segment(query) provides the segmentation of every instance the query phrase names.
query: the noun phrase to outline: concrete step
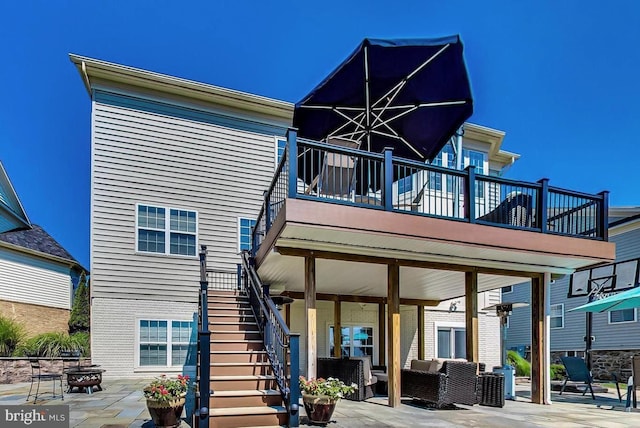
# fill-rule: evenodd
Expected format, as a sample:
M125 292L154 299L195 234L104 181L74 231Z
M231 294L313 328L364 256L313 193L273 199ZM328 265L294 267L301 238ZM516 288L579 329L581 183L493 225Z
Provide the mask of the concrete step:
M237 428L242 427L276 425L274 426L286 425L288 421L288 414L285 408L281 406L259 406L257 407L238 407L222 409L210 409L210 427L221 428Z
M215 391L211 397L210 408L246 407L273 406L282 406L282 396L278 390L268 389L270 390L247 390L225 391Z

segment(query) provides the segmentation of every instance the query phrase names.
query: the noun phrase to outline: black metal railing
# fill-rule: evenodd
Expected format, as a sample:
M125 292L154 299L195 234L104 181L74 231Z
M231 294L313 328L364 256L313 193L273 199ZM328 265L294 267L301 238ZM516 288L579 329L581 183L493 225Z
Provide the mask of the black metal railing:
M238 272L207 269L206 273L207 275L208 286L210 290L233 291L238 290L240 286L239 281L239 277Z
M198 422L199 428L209 428L209 411L210 399L212 392L210 389L210 345L211 333L209 329L208 312L208 288L206 258L207 252L207 247L203 244L199 253L200 267L200 284L198 314L198 353L199 359L198 363L199 369L198 392L196 398L197 408L195 412Z
M394 157L390 148L381 154L297 138L295 128L287 132L287 146L270 186L265 192L265 201L253 232L253 251L257 250L274 222L286 198L306 199L450 219L475 223L592 239L607 240L607 226L608 192L589 194L549 187L547 178L533 183L476 174L473 165L461 171Z
M298 381L299 371L299 334L290 332L279 311L269 295L268 285L262 284L252 264L252 259L246 250L241 255L242 260L241 287L247 294L263 339L264 348L267 354L278 386L289 414L289 426L294 427L299 426L299 400L300 394Z

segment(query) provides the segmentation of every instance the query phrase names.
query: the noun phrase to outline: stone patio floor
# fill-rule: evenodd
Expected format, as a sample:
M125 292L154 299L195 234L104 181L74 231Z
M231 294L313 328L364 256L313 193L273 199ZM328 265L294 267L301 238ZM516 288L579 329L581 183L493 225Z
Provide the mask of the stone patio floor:
M610 428L640 426L640 409L625 410L625 402L619 403L614 389L607 393L597 393L595 402L589 395L583 396L578 393L565 393L561 396L556 392L552 392L553 404L547 406L530 404L529 384L519 384L517 388L517 400L506 402L503 408L479 406L460 406L453 410L439 410L428 408L409 399L403 399L401 407L393 408L386 406L387 397L377 396L364 402L355 402L343 400L338 404L329 428L386 427L551 427L557 428L592 427ZM36 405L57 404L68 404L70 408L70 427L89 428L153 427L141 392L148 379L125 379L115 380L104 378L102 391L98 391L90 395L79 392L65 394L64 401L46 397ZM30 383L0 385L0 405L24 405ZM309 426L302 410L301 426ZM186 417L181 426L185 428L189 426Z

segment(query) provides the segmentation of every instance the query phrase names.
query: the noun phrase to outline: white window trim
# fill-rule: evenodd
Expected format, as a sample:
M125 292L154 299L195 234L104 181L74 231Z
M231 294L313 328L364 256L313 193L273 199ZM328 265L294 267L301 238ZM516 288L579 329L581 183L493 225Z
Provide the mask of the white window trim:
M135 204L135 234L135 253L142 255L175 257L193 259L199 257L198 253L199 243L199 213L197 210L188 208L181 208L173 206L166 206L154 203L139 202ZM139 222L138 215L139 206L144 206L156 208L161 208L165 209L165 227L163 230L165 233L165 253L142 251L139 250L138 241ZM188 255L174 254L170 253L170 236L171 232L170 227L170 210L175 210L195 212L196 216L195 248L196 250L194 256ZM147 227L143 227L142 229L161 231L157 229ZM193 234L190 232L175 232L178 233Z
M512 286L508 286L501 287L501 293L504 294L508 294L513 292L513 286L511 285ZM505 287L509 287L511 289L508 291L504 291L504 289Z
M628 309L633 309L634 317L632 321L628 321L612 322L611 319L611 312L613 312L613 310L607 312L608 324L618 325L623 324L628 324L632 323L637 322L637 309L635 308L630 308Z
M561 312L562 326L560 327L551 327L550 325L550 329L553 330L564 329L565 327L565 312L564 303L561 303L557 304L553 304L549 306L551 307L556 306L560 306L561 308ZM550 319L552 318L551 313L551 308L549 311L549 324L551 325Z
M438 352L438 331L440 328L447 329L465 329L465 335L466 333L466 324L463 322L434 322L434 328L433 333L434 341L433 358L437 358Z
M238 216L240 217L237 217L237 249L238 253L241 253L241 221L242 219L247 220L254 221L255 223L256 219L255 218Z
M146 317L136 318L135 325L134 356L134 370L139 371L155 371L159 368L170 370L182 371L183 367L189 367L186 365L169 365L172 352L172 337L171 330L173 321L188 322L192 324L192 329L196 328L193 324L193 319L166 319ZM144 366L140 365L140 321L167 321L167 356L166 365L150 366Z
M374 365L378 364L378 340L377 325L373 323L364 323L354 322L342 323L341 321L341 327L363 327L372 328L373 342L373 354L371 360L371 364ZM326 335L327 345L326 349L328 354L330 354L332 344L329 333L331 327L335 327L333 321L331 321L326 323ZM333 357L333 355L326 355L329 357Z

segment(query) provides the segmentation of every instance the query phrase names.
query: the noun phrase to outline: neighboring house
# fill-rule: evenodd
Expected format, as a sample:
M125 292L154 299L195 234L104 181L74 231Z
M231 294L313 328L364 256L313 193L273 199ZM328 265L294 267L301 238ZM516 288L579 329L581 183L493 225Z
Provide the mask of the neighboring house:
M300 370L313 378L317 357L343 353L371 356L374 364L387 364L392 379L415 358L466 356L491 366L499 363L499 324L495 314L481 309L499 301L499 288L531 277L540 292L537 307L543 307L550 274L569 273L577 268L613 260L614 248L604 240L601 227L564 227L575 213L570 204L577 202L598 213L607 196L578 194L548 187L547 181L526 184L497 177L519 157L500 149L504 133L472 124L466 124L460 167L474 166L462 172L412 162L410 175L362 195L326 200L299 174L303 167L286 169L318 147L297 137L291 127L294 106L290 103L71 54L92 103L91 182L92 359L112 376L134 376L185 370L185 365L193 364L194 324L198 311L199 270L198 255L200 245L207 245L209 268L236 273L239 251L253 247L257 272L274 294L282 293L296 300L284 310L292 331L300 333ZM535 203L515 204L522 194L531 201L544 200L554 194L559 220L547 219ZM447 146L433 163L451 168L453 148ZM544 376L537 375L535 402L543 402ZM383 163L382 156L359 151L360 161ZM544 328L539 328L540 340L534 354L544 361ZM390 382L390 402L399 403L398 383ZM547 224L555 222L554 234L547 233ZM336 323L343 335L332 334ZM599 213L595 222L607 220ZM324 167L331 167L324 154Z
M629 357L640 352L640 333L638 322L638 309L626 309L593 314L592 323L592 334L595 338L592 347L592 369L594 376L605 379L610 379L612 373L626 377L630 374ZM571 309L587 303L587 297L568 297L570 274L556 280L551 287L550 310L550 331L552 359L558 363L561 355L585 357L586 316L585 312L568 312ZM609 241L616 243L616 262L640 258L640 207L615 207L609 209ZM531 342L531 307L516 308L509 320L507 347L525 353ZM502 300L512 302L530 302L530 284L502 288Z
M4 226L0 234L0 314L24 324L28 336L46 332L67 332L72 300L73 287L85 270L65 249L40 226L30 223L1 163L0 165L0 224Z

